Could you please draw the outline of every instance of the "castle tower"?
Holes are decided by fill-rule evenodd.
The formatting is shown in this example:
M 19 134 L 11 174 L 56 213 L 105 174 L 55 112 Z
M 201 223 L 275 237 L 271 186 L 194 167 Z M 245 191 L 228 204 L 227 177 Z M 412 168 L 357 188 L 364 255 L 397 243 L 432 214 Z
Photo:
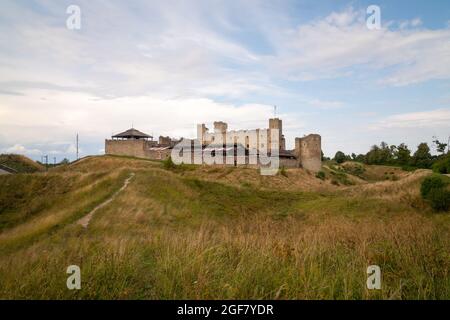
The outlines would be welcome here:
M 206 143 L 206 135 L 208 132 L 208 128 L 204 125 L 206 124 L 198 124 L 197 127 L 197 139 L 201 145 L 207 144 Z
M 227 123 L 220 121 L 216 121 L 218 122 L 214 122 L 214 132 L 216 136 L 216 137 L 215 141 L 216 140 L 220 139 L 217 137 L 218 135 L 222 135 L 221 140 L 222 138 L 222 143 L 225 144 L 227 140 L 226 139 L 226 134 L 228 127 Z
M 299 162 L 299 165 L 305 169 L 311 171 L 316 172 L 320 171 L 321 167 L 321 136 L 317 134 L 311 134 L 302 138 L 295 138 L 295 154 Z
M 278 129 L 278 136 L 279 150 L 284 150 L 283 144 L 284 146 L 283 139 L 284 141 L 284 136 L 282 133 L 282 120 L 278 118 L 271 118 L 273 119 L 269 119 L 269 128 L 268 145 L 269 151 L 271 148 L 271 131 L 274 129 Z

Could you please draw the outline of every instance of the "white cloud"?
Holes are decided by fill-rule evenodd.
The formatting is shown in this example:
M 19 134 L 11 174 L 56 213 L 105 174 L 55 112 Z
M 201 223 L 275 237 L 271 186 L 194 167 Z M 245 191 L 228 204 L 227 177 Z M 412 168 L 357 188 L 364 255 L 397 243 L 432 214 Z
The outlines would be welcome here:
M 436 109 L 436 110 L 417 112 L 398 114 L 389 116 L 377 122 L 369 127 L 372 129 L 401 128 L 424 128 L 449 127 L 450 121 L 450 109 Z
M 3 150 L 4 153 L 11 154 L 34 155 L 32 156 L 41 155 L 42 153 L 42 151 L 37 149 L 29 149 L 24 146 L 20 144 L 16 144 L 11 147 L 4 149 Z
M 278 41 L 279 54 L 270 61 L 282 72 L 289 75 L 294 79 L 307 80 L 353 75 L 358 72 L 367 74 L 371 71 L 390 69 L 380 82 L 384 84 L 399 86 L 435 79 L 450 79 L 450 29 L 430 30 L 424 28 L 418 29 L 421 24 L 420 18 L 404 22 L 398 30 L 389 29 L 386 24 L 381 30 L 370 30 L 366 27 L 364 19 L 365 13 L 349 8 L 343 12 L 333 13 L 323 19 L 300 25 L 296 29 L 280 34 Z
M 145 132 L 156 135 L 168 135 L 178 137 L 196 137 L 196 123 L 206 123 L 211 125 L 213 121 L 222 120 L 227 121 L 231 127 L 239 128 L 268 127 L 267 119 L 272 116 L 273 106 L 260 104 L 247 104 L 237 105 L 226 103 L 220 103 L 204 98 L 188 98 L 170 99 L 154 96 L 126 97 L 106 100 L 102 99 L 95 99 L 93 95 L 74 92 L 63 92 L 43 90 L 30 90 L 23 96 L 3 96 L 0 108 L 2 115 L 0 119 L 0 127 L 3 132 L 7 132 L 2 143 L 9 145 L 19 143 L 30 144 L 41 144 L 47 146 L 52 150 L 59 151 L 68 154 L 74 154 L 76 150 L 74 143 L 66 143 L 74 140 L 76 133 L 80 133 L 80 139 L 85 143 L 103 144 L 103 139 L 110 137 L 114 133 L 128 129 L 134 121 L 134 126 Z M 42 96 L 46 96 L 45 101 L 38 98 Z M 61 141 L 59 145 L 55 143 L 55 139 Z
M 419 18 L 385 23 L 382 30 L 367 30 L 365 22 L 365 13 L 351 8 L 298 24 L 298 17 L 292 15 L 290 3 L 272 4 L 266 1 L 224 2 L 198 2 L 134 1 L 132 7 L 121 1 L 95 1 L 79 0 L 83 17 L 82 30 L 75 32 L 65 29 L 65 2 L 38 1 L 32 6 L 16 1 L 6 1 L 0 12 L 0 143 L 9 148 L 18 145 L 52 154 L 74 154 L 74 138 L 78 131 L 85 152 L 95 153 L 112 133 L 125 130 L 134 122 L 136 127 L 151 134 L 191 137 L 195 135 L 195 124 L 201 122 L 211 123 L 215 120 L 226 120 L 232 128 L 249 128 L 266 127 L 268 118 L 272 116 L 272 103 L 285 109 L 287 103 L 294 113 L 281 115 L 288 138 L 305 133 L 297 131 L 307 123 L 312 131 L 322 124 L 322 130 L 334 125 L 339 118 L 340 112 L 327 112 L 333 118 L 309 122 L 302 113 L 305 106 L 310 113 L 321 113 L 316 109 L 338 109 L 344 113 L 349 101 L 361 87 L 369 87 L 377 81 L 386 86 L 402 86 L 434 79 L 450 79 L 450 28 L 428 30 Z M 349 77 L 362 84 L 348 89 L 351 94 L 334 89 L 330 82 L 322 88 L 293 83 L 298 80 L 332 79 L 339 82 L 339 77 Z M 388 117 L 376 125 L 400 127 L 406 123 L 399 118 Z M 433 118 L 432 123 L 443 123 Z M 377 109 L 377 116 L 384 112 Z
M 330 101 L 317 99 L 313 99 L 309 101 L 309 104 L 318 108 L 327 110 L 330 109 L 338 109 L 343 107 L 344 105 L 344 103 L 340 101 Z

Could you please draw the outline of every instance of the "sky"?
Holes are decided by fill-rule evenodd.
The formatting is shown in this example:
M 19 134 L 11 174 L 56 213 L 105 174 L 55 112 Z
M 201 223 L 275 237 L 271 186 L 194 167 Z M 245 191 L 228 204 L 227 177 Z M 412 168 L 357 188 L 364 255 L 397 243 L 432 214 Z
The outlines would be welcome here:
M 80 139 L 80 156 L 104 153 L 104 139 L 133 127 L 156 137 L 165 136 L 195 138 L 197 123 L 204 123 L 211 129 L 213 121 L 226 121 L 230 129 L 268 128 L 268 118 L 276 116 L 281 117 L 288 150 L 294 148 L 294 139 L 312 133 L 321 134 L 324 154 L 331 157 L 339 150 L 348 153 L 366 153 L 372 145 L 385 141 L 390 144 L 405 143 L 414 151 L 420 142 L 431 144 L 434 136 L 445 142 L 450 135 L 450 0 L 418 1 L 395 0 L 383 1 L 252 1 L 221 1 L 83 0 L 1 0 L 0 8 L 0 153 L 20 153 L 37 160 L 46 155 L 59 161 L 64 158 L 76 159 L 76 133 Z M 81 28 L 67 28 L 67 7 L 77 5 L 81 11 Z M 366 27 L 368 5 L 380 7 L 381 27 L 376 29 Z

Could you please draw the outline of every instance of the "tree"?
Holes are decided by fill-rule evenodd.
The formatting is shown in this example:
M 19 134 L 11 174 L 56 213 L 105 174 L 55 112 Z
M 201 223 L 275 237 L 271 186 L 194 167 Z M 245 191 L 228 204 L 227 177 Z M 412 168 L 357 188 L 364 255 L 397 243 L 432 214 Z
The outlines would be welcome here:
M 339 151 L 337 152 L 336 153 L 334 159 L 338 164 L 339 162 L 339 164 L 344 162 L 347 158 L 347 157 L 343 152 Z
M 372 146 L 370 151 L 366 154 L 366 163 L 369 164 L 385 164 L 389 162 L 391 160 L 392 156 L 391 148 L 389 147 L 387 143 L 383 142 L 381 142 L 380 147 L 376 145 Z
M 355 161 L 360 162 L 365 162 L 365 155 L 361 154 L 358 154 L 355 159 Z
M 432 159 L 432 155 L 431 155 L 429 146 L 425 143 L 420 143 L 416 151 L 413 155 L 412 160 L 412 164 L 415 166 L 422 168 L 429 168 L 431 165 Z
M 402 143 L 398 146 L 397 146 L 395 154 L 396 162 L 401 165 L 407 165 L 410 161 L 410 156 L 411 152 L 408 148 L 406 144 Z
M 434 140 L 433 142 L 436 146 L 436 148 L 437 152 L 443 154 L 441 155 L 445 154 L 445 150 L 447 146 L 447 144 L 445 143 L 440 142 L 438 139 Z

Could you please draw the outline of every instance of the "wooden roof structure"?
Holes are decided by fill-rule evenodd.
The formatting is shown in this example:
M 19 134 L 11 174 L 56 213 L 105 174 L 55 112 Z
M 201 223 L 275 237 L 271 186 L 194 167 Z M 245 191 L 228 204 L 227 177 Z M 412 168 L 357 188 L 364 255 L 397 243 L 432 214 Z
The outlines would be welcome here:
M 153 137 L 138 130 L 134 128 L 132 128 L 123 132 L 112 136 L 113 139 L 153 139 Z

